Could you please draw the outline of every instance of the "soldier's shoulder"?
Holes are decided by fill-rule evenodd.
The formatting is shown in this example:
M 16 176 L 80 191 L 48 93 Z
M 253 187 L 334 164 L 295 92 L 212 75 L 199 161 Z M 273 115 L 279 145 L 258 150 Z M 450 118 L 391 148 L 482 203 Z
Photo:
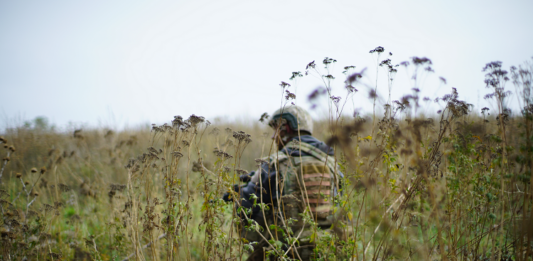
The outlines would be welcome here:
M 274 162 L 279 162 L 287 160 L 289 157 L 287 154 L 282 151 L 278 151 L 268 156 L 261 158 L 255 160 L 258 162 L 270 164 Z

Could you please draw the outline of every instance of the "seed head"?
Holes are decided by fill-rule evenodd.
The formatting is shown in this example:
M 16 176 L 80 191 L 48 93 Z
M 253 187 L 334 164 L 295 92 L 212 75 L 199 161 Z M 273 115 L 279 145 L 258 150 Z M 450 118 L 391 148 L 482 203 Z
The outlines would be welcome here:
M 292 80 L 296 79 L 298 77 L 303 77 L 303 74 L 299 71 L 297 72 L 292 72 L 292 76 L 288 79 Z M 281 86 L 284 88 L 287 86 Z
M 307 67 L 306 65 L 306 70 L 310 69 L 308 68 L 313 68 L 313 70 L 316 66 L 314 59 L 312 62 L 308 63 Z
M 225 160 L 225 159 L 229 159 L 233 157 L 232 156 L 225 152 L 221 150 L 220 150 L 216 147 L 215 146 L 213 153 L 218 157 L 220 157 Z
M 14 146 L 12 145 L 10 146 L 9 147 L 8 149 L 12 152 L 12 153 L 16 151 Z
M 182 124 L 183 126 L 183 118 L 181 116 L 178 115 L 173 117 L 175 118 L 173 119 L 172 122 L 173 127 L 177 127 L 178 129 Z
M 205 122 L 205 118 L 201 116 L 197 116 L 194 114 L 193 114 L 189 117 L 188 121 L 193 125 L 191 126 L 196 126 L 197 124 Z
M 283 81 L 282 81 L 280 85 L 282 88 L 290 87 L 291 85 Z
M 296 98 L 296 95 L 295 94 L 290 92 L 291 91 L 286 90 L 286 94 L 285 99 L 288 100 L 292 100 Z
M 23 173 L 16 173 L 16 176 L 17 178 L 21 178 L 22 174 Z
M 425 65 L 423 64 L 431 65 L 432 63 L 433 62 L 429 59 L 425 57 L 419 58 L 421 57 L 411 57 L 413 64 L 418 65 L 416 66 L 421 65 Z
M 383 53 L 385 50 L 383 47 L 379 46 L 378 47 L 374 48 L 376 49 L 370 50 L 370 53 L 378 52 L 376 53 L 380 54 L 378 53 Z
M 171 153 L 172 155 L 173 156 L 177 158 L 179 158 L 183 157 L 183 154 L 182 153 L 178 151 L 175 151 Z
M 335 63 L 338 61 L 332 58 L 326 57 L 325 57 L 323 61 L 323 64 L 327 66 L 328 64 Z
M 236 169 L 236 173 L 238 173 L 240 175 L 248 174 L 249 172 L 246 170 L 242 169 L 238 168 L 240 169 Z
M 5 161 L 9 162 L 10 161 L 10 157 L 7 156 L 3 158 L 3 161 Z
M 36 191 L 35 191 L 31 194 L 35 197 L 39 196 L 39 193 Z
M 42 174 L 44 174 L 46 171 L 46 167 L 42 166 L 44 167 L 41 167 L 40 172 Z
M 265 122 L 263 121 L 268 120 L 269 117 L 268 112 L 267 114 L 266 112 L 262 114 L 259 120 L 261 122 Z
M 2 136 L 0 136 L 0 142 L 5 143 L 8 141 Z
M 122 190 L 126 189 L 127 186 L 122 184 L 111 184 L 110 187 L 111 191 L 124 191 Z
M 30 183 L 27 181 L 24 182 L 25 185 L 29 185 Z
M 202 163 L 201 163 L 199 159 L 197 162 L 193 162 L 192 171 L 193 172 L 201 172 L 203 167 Z
M 58 186 L 61 192 L 66 192 L 70 191 L 70 187 L 68 185 L 62 184 L 60 183 Z
M 246 132 L 241 131 L 237 131 L 239 132 L 233 132 L 233 136 L 236 140 L 241 141 L 245 140 L 246 138 L 250 137 L 250 135 L 245 133 Z
M 35 168 L 33 168 L 29 171 L 31 171 L 31 173 L 36 173 L 37 172 L 37 168 L 33 167 Z

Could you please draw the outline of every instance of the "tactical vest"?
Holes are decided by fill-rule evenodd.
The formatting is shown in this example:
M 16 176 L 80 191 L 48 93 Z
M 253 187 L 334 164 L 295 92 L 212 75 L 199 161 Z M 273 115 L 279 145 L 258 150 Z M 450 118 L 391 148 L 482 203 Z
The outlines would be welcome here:
M 293 140 L 286 145 L 283 150 L 269 156 L 270 168 L 276 168 L 279 184 L 276 188 L 278 190 L 276 195 L 281 195 L 281 200 L 274 204 L 274 209 L 277 216 L 282 216 L 286 221 L 290 218 L 295 221 L 291 226 L 297 228 L 302 228 L 303 222 L 302 213 L 306 213 L 316 222 L 318 226 L 325 227 L 329 226 L 333 223 L 334 197 L 339 190 L 340 184 L 339 177 L 333 156 L 328 155 L 319 149 L 309 144 L 297 140 Z M 285 149 L 298 150 L 310 156 L 290 156 L 286 154 Z

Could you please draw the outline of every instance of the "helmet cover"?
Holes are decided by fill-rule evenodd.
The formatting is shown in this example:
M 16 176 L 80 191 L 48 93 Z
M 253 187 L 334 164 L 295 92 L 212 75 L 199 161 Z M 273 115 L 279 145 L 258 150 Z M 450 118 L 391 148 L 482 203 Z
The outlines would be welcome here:
M 307 111 L 300 107 L 295 105 L 291 105 L 279 109 L 274 112 L 269 123 L 270 127 L 275 127 L 279 122 L 284 123 L 288 123 L 290 128 L 295 131 L 299 129 L 301 131 L 306 131 L 312 134 L 313 128 L 313 122 L 311 116 Z

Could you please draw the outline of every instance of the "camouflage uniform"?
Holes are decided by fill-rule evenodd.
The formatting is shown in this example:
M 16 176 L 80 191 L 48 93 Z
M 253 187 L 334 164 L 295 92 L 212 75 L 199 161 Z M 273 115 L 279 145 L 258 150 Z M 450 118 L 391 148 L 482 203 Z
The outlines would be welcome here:
M 249 183 L 238 188 L 242 206 L 252 212 L 247 216 L 254 220 L 265 229 L 274 224 L 284 228 L 286 233 L 289 228 L 293 233 L 291 237 L 300 235 L 297 246 L 298 254 L 302 260 L 311 260 L 314 246 L 313 239 L 324 233 L 331 233 L 330 228 L 334 222 L 333 213 L 333 197 L 338 194 L 341 188 L 343 176 L 335 162 L 333 149 L 310 135 L 313 131 L 312 120 L 309 114 L 301 108 L 296 106 L 291 106 L 275 111 L 269 125 L 288 124 L 294 130 L 299 130 L 302 135 L 290 138 L 282 149 L 275 153 L 262 159 L 258 170 L 240 178 Z M 239 228 L 242 237 L 252 242 L 260 242 L 263 238 L 253 230 Z M 315 221 L 320 231 L 311 228 L 308 223 L 304 222 L 304 216 Z M 263 211 L 256 203 L 254 207 L 254 194 L 257 199 L 257 203 L 264 203 L 270 207 L 267 211 Z M 270 239 L 270 233 L 263 231 L 263 237 Z M 297 257 L 295 253 L 289 254 L 290 257 Z M 285 242 L 279 234 L 278 240 Z M 276 231 L 272 230 L 271 233 L 275 236 Z M 290 218 L 291 224 L 287 224 Z M 289 247 L 286 243 L 285 248 Z

